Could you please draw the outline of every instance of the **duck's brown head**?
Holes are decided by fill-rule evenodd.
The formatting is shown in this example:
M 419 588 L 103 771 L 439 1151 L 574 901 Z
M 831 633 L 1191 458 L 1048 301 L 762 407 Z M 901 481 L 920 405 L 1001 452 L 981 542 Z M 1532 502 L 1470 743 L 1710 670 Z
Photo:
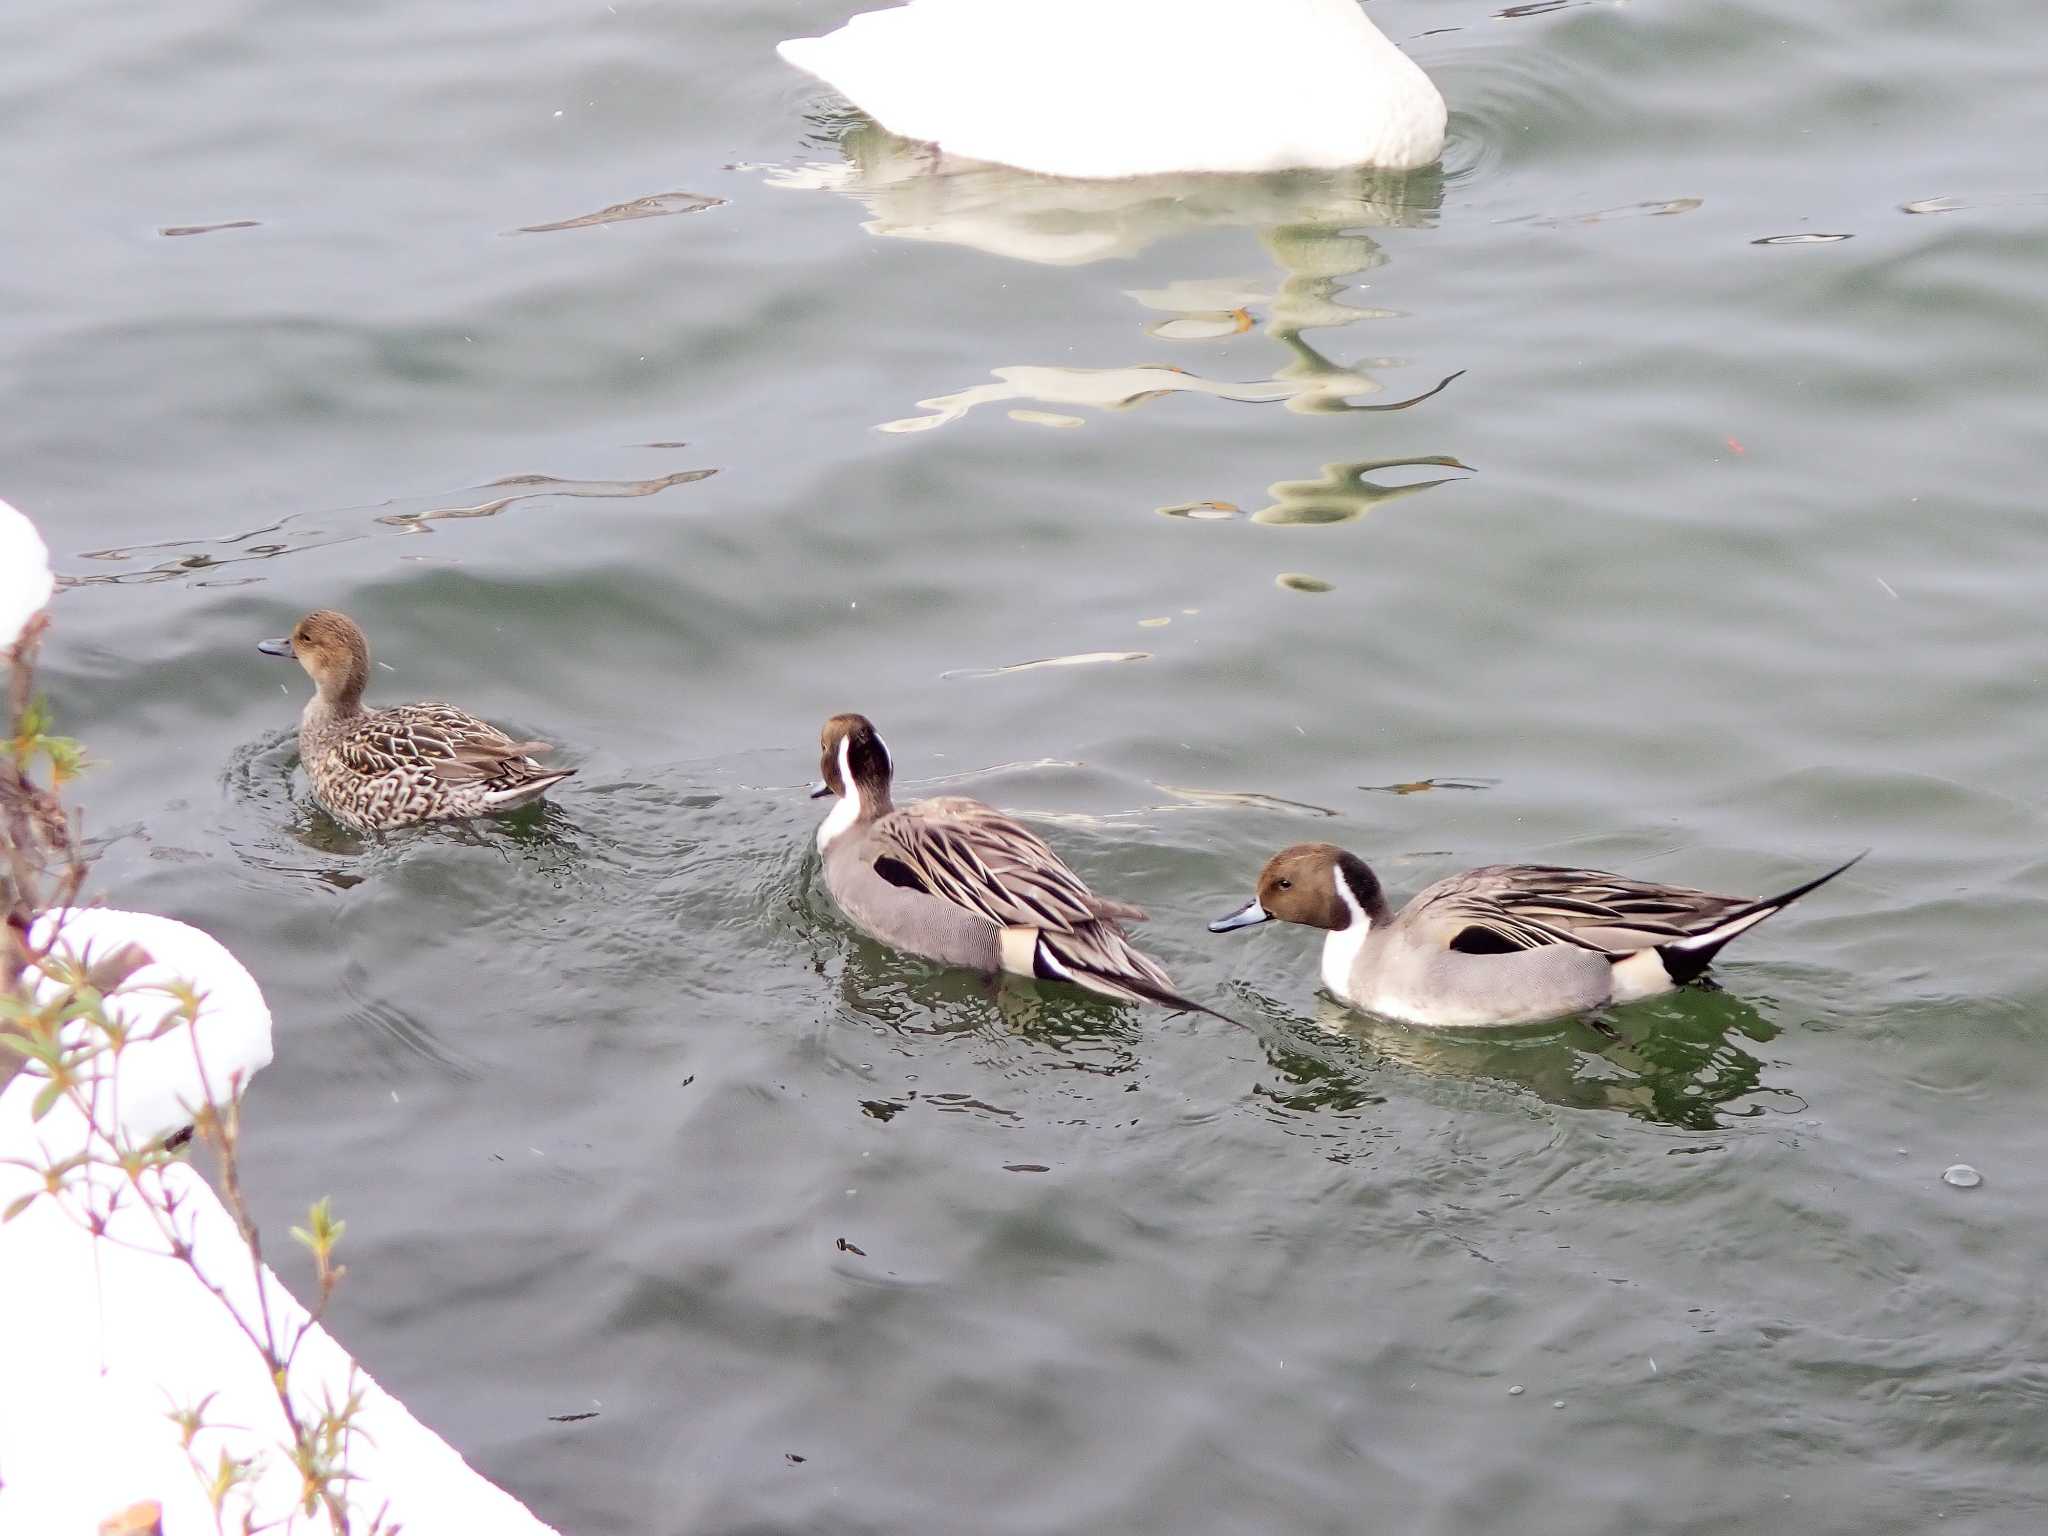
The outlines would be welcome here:
M 347 616 L 335 610 L 317 610 L 302 618 L 287 638 L 260 641 L 257 648 L 265 654 L 296 658 L 314 681 L 322 699 L 332 704 L 353 705 L 359 702 L 368 680 L 369 648 L 361 628 Z
M 858 806 L 856 814 L 877 814 L 889 807 L 894 765 L 887 746 L 871 722 L 861 714 L 847 713 L 830 717 L 821 731 L 821 780 L 811 791 L 813 799 L 831 795 Z
M 1377 878 L 1363 860 L 1332 844 L 1297 844 L 1271 857 L 1259 874 L 1255 897 L 1246 907 L 1209 923 L 1211 932 L 1224 932 L 1270 920 L 1290 922 L 1332 931 L 1344 930 L 1361 916 L 1368 922 L 1383 922 L 1390 913 Z

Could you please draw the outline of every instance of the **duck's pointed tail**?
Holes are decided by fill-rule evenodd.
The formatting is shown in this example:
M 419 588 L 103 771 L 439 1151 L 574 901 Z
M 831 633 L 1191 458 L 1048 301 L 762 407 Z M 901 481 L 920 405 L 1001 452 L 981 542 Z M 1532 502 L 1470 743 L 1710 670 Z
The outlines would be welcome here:
M 1867 855 L 1867 848 L 1842 864 L 1794 888 L 1738 909 L 1704 932 L 1658 946 L 1657 951 L 1674 984 L 1683 984 L 1700 976 L 1727 943 L 1848 870 Z
M 506 788 L 489 792 L 484 798 L 486 806 L 491 811 L 505 811 L 529 804 L 539 799 L 551 788 L 575 774 L 577 770 L 567 769 L 548 772 Z
M 1064 980 L 1099 995 L 1123 1001 L 1151 1004 L 1171 1010 L 1204 1014 L 1243 1028 L 1240 1022 L 1178 992 L 1164 970 L 1137 950 L 1114 928 L 1105 924 L 1094 933 L 1062 933 L 1039 930 L 1033 953 L 1033 971 L 1042 978 Z

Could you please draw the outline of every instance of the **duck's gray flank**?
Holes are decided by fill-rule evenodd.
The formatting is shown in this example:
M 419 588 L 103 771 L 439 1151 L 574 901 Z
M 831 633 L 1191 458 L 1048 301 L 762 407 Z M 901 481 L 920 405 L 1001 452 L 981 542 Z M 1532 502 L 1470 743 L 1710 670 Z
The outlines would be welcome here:
M 1250 905 L 1209 925 L 1219 932 L 1275 918 L 1325 929 L 1322 981 L 1334 995 L 1368 1011 L 1416 1023 L 1458 1027 L 1512 1024 L 1551 1018 L 1656 994 L 1700 977 L 1724 945 L 1852 866 L 1861 856 L 1776 896 L 1758 900 L 1642 881 L 1601 871 L 1540 865 L 1491 865 L 1438 881 L 1395 912 L 1365 861 L 1331 844 L 1304 844 L 1284 851 L 1267 862 Z
M 892 800 L 893 762 L 881 737 L 862 715 L 839 715 L 827 722 L 821 737 L 823 780 L 812 793 L 838 799 L 817 835 L 828 889 L 845 915 L 867 934 L 898 949 L 948 964 L 1072 983 L 1101 995 L 1176 1009 L 1215 1013 L 1178 992 L 1165 970 L 1131 944 L 1122 924 L 1145 920 L 1143 908 L 1095 894 L 1036 833 L 1000 811 L 966 797 L 937 797 L 898 807 Z
M 462 709 L 433 701 L 369 710 L 362 704 L 369 671 L 369 649 L 360 627 L 342 613 L 321 609 L 301 619 L 289 638 L 259 642 L 264 653 L 297 658 L 315 683 L 315 695 L 302 713 L 298 735 L 299 753 L 319 801 L 336 819 L 359 831 L 377 831 L 428 820 L 459 818 L 511 809 L 537 799 L 576 770 L 545 768 L 533 755 L 551 750 L 546 742 L 517 740 Z

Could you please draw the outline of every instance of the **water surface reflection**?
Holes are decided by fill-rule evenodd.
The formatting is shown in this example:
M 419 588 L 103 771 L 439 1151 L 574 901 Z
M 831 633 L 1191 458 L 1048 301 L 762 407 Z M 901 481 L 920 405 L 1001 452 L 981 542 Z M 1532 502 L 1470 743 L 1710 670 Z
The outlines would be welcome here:
M 1798 1095 L 1763 1081 L 1769 1064 L 1746 1046 L 1767 1043 L 1780 1032 L 1754 1008 L 1725 992 L 1695 988 L 1600 1019 L 1564 1021 L 1518 1029 L 1463 1033 L 1416 1028 L 1363 1015 L 1319 993 L 1311 1017 L 1295 1023 L 1294 1045 L 1268 1054 L 1283 1080 L 1261 1091 L 1277 1105 L 1293 1111 L 1349 1111 L 1376 1100 L 1368 1082 L 1375 1072 L 1392 1069 L 1457 1084 L 1490 1083 L 1526 1092 L 1560 1107 L 1616 1111 L 1631 1118 L 1692 1131 L 1715 1131 L 1736 1120 L 1799 1112 L 1807 1106 Z M 1318 1037 L 1357 1048 L 1355 1065 L 1334 1057 L 1328 1045 L 1311 1054 L 1307 1041 Z M 1265 1011 L 1284 1018 L 1285 1006 L 1263 998 Z
M 1105 181 L 1067 180 L 941 155 L 930 146 L 897 137 L 869 122 L 858 121 L 835 139 L 844 161 L 773 169 L 768 183 L 791 189 L 831 189 L 862 203 L 869 216 L 862 228 L 880 237 L 945 242 L 1019 260 L 1069 267 L 1138 254 L 1159 240 L 1201 228 L 1306 226 L 1333 230 L 1432 226 L 1442 203 L 1442 175 L 1434 169 L 1402 174 L 1355 168 L 1243 176 L 1190 174 Z

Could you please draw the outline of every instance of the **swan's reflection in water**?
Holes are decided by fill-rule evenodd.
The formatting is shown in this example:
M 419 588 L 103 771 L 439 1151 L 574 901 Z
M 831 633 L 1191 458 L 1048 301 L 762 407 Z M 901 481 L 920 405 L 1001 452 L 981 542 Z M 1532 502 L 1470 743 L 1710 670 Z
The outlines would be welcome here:
M 1442 176 L 1434 169 L 1402 174 L 1362 168 L 1241 175 L 1190 174 L 1103 181 L 1066 180 L 942 155 L 929 146 L 900 138 L 865 120 L 856 120 L 835 139 L 844 162 L 779 168 L 769 174 L 771 186 L 832 189 L 862 202 L 870 215 L 863 228 L 878 236 L 955 244 L 1018 260 L 1068 267 L 1135 255 L 1161 239 L 1203 228 L 1310 226 L 1334 231 L 1432 225 L 1442 201 Z
M 1400 467 L 1433 466 L 1465 470 L 1470 467 L 1450 456 L 1428 456 L 1423 458 L 1379 460 L 1325 465 L 1319 479 L 1277 482 L 1268 488 L 1275 501 L 1252 515 L 1254 523 L 1286 526 L 1310 526 L 1358 519 L 1380 504 L 1428 489 L 1457 477 L 1446 476 L 1386 485 L 1367 478 L 1370 474 Z
M 1233 337 L 1260 327 L 1287 354 L 1266 378 L 1214 379 L 1174 365 L 1150 363 L 1104 368 L 1025 364 L 994 368 L 991 381 L 921 400 L 922 414 L 881 423 L 881 430 L 897 433 L 931 430 L 990 404 L 1125 411 L 1168 396 L 1189 394 L 1313 413 L 1407 410 L 1445 385 L 1395 401 L 1366 403 L 1388 388 L 1371 371 L 1397 365 L 1389 358 L 1342 364 L 1302 339 L 1304 332 L 1388 317 L 1393 311 L 1345 303 L 1340 296 L 1352 278 L 1386 264 L 1387 255 L 1365 230 L 1433 225 L 1441 202 L 1442 179 L 1435 171 L 1400 175 L 1360 168 L 1247 176 L 1186 175 L 1102 182 L 1061 180 L 948 157 L 863 122 L 839 138 L 844 163 L 778 171 L 772 185 L 831 188 L 862 203 L 869 215 L 863 227 L 878 236 L 950 243 L 1016 260 L 1068 267 L 1135 255 L 1163 239 L 1206 228 L 1255 229 L 1277 277 L 1188 277 L 1126 294 L 1156 316 L 1147 332 L 1162 341 L 1195 342 Z M 1071 425 L 1075 419 L 1024 408 L 1010 414 L 1028 423 Z

